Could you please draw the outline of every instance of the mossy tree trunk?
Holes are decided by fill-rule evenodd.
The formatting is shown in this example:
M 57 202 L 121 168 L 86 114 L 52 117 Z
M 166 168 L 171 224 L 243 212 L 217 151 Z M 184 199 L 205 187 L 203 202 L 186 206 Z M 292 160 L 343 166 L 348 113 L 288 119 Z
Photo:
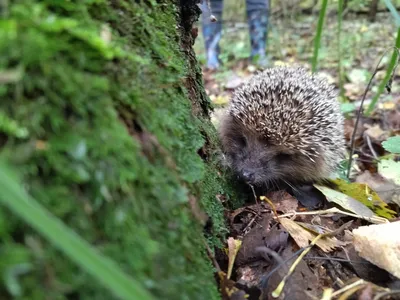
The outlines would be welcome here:
M 215 196 L 226 192 L 223 178 L 218 175 L 214 155 L 217 144 L 216 133 L 209 120 L 210 106 L 202 85 L 201 73 L 192 50 L 192 25 L 199 13 L 195 1 L 184 0 L 180 3 L 171 0 L 153 1 L 92 0 L 60 1 L 17 0 L 1 2 L 0 42 L 0 142 L 2 153 L 22 174 L 25 188 L 32 196 L 77 233 L 136 279 L 158 299 L 219 299 L 212 266 L 205 252 L 204 241 L 214 245 L 222 242 L 226 230 L 222 215 L 223 207 Z M 112 295 L 70 261 L 40 235 L 2 206 L 0 212 L 0 251 L 1 295 L 26 299 L 114 299 Z M 204 236 L 204 216 L 198 206 L 212 219 L 212 229 Z

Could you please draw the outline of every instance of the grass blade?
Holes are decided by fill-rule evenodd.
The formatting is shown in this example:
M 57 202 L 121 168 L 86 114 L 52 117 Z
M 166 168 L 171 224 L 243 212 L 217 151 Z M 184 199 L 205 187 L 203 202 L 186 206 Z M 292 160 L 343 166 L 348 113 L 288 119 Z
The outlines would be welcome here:
M 393 53 L 391 59 L 384 78 L 381 82 L 379 86 L 376 94 L 373 98 L 365 113 L 366 117 L 370 115 L 374 109 L 378 101 L 380 96 L 384 91 L 386 86 L 390 79 L 392 75 L 393 70 L 396 64 L 398 58 L 397 56 L 398 52 L 394 48 Z M 398 27 L 397 35 L 395 45 L 395 47 L 400 48 L 400 27 Z
M 338 54 L 338 71 L 339 89 L 340 93 L 339 94 L 342 102 L 345 98 L 345 93 L 343 85 L 344 80 L 343 75 L 342 61 L 341 40 L 342 23 L 343 15 L 343 8 L 344 0 L 339 0 L 338 3 Z
M 396 23 L 396 26 L 399 27 L 400 27 L 400 16 L 397 11 L 395 7 L 391 1 L 392 0 L 384 0 L 384 2 L 386 6 L 394 18 Z
M 318 60 L 318 56 L 321 40 L 322 32 L 327 8 L 328 0 L 323 0 L 322 2 L 322 6 L 320 11 L 318 23 L 317 28 L 317 32 L 314 41 L 314 47 L 312 63 L 312 70 L 313 74 L 316 71 L 317 67 Z
M 123 299 L 139 299 L 143 300 L 152 299 L 149 293 L 145 290 L 135 281 L 121 270 L 113 261 L 101 254 L 57 218 L 52 215 L 39 203 L 30 197 L 23 189 L 19 182 L 15 173 L 4 161 L 0 161 L 0 202 L 8 208 L 45 237 L 54 245 L 63 252 L 73 261 L 98 280 L 107 288 L 117 296 Z

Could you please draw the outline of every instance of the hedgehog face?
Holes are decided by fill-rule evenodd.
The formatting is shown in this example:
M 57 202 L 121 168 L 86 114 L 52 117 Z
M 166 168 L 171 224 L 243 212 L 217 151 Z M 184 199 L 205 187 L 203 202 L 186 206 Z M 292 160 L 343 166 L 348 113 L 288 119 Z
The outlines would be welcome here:
M 233 118 L 229 117 L 231 119 L 222 123 L 221 132 L 221 141 L 228 165 L 241 179 L 251 185 L 268 187 L 276 185 L 280 182 L 302 182 L 314 179 L 309 177 L 310 174 L 320 174 L 319 168 L 324 162 L 312 161 L 307 157 L 302 154 L 292 150 L 286 149 L 281 146 L 273 144 L 256 133 L 247 131 L 244 126 Z

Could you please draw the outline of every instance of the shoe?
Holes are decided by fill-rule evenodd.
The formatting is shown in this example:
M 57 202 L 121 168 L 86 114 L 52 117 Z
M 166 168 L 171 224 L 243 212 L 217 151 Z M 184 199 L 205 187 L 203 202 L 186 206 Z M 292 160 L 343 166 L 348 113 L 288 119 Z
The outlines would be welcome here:
M 268 24 L 268 10 L 258 10 L 256 11 L 247 12 L 249 31 L 251 46 L 251 60 L 258 65 L 264 67 L 268 66 L 268 59 L 266 55 L 266 44 Z

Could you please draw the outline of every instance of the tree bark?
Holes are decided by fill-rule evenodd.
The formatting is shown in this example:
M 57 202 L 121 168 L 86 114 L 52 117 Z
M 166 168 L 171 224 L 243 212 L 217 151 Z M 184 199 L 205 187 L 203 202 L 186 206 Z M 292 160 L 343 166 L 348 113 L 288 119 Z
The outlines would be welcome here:
M 192 26 L 200 13 L 195 0 L 127 1 L 43 1 L 22 0 L 5 3 L 2 8 L 3 19 L 0 31 L 0 54 L 3 73 L 0 80 L 0 115 L 4 121 L 0 126 L 0 144 L 9 161 L 21 172 L 26 190 L 56 216 L 137 280 L 158 299 L 218 299 L 219 295 L 214 280 L 211 263 L 206 254 L 203 227 L 210 217 L 207 236 L 210 246 L 220 245 L 226 232 L 222 204 L 215 198 L 222 193 L 229 193 L 228 186 L 217 170 L 214 154 L 218 146 L 218 140 L 209 118 L 211 106 L 203 88 L 201 72 L 192 49 L 193 39 Z M 112 295 L 89 276 L 83 273 L 44 238 L 4 208 L 0 207 L 0 234 L 2 238 L 0 268 L 2 274 L 14 274 L 13 282 L 2 276 L 0 288 L 2 295 L 17 296 L 28 299 L 114 299 Z M 22 265 L 30 267 L 20 272 Z
M 370 6 L 369 9 L 369 21 L 371 22 L 375 22 L 376 18 L 376 16 L 378 8 L 379 0 L 371 0 Z

